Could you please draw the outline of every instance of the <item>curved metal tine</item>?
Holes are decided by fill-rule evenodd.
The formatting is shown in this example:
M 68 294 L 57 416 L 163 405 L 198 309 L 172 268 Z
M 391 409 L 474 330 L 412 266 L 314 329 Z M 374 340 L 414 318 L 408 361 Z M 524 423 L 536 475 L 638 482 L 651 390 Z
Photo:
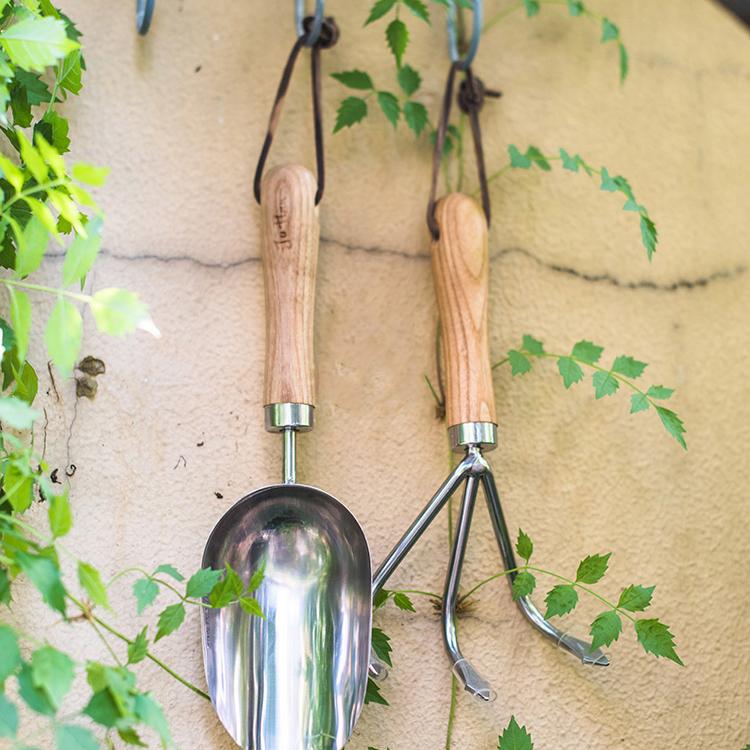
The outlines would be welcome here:
M 305 40 L 305 46 L 310 47 L 314 46 L 320 36 L 325 9 L 325 0 L 315 0 L 315 8 L 314 21 L 308 37 Z M 305 8 L 306 4 L 305 0 L 295 0 L 295 18 L 297 33 L 298 37 L 302 38 L 305 34 L 304 24 L 303 23 L 305 16 Z
M 472 36 L 469 43 L 469 49 L 462 60 L 459 55 L 458 44 L 456 0 L 448 0 L 447 24 L 449 44 L 449 52 L 451 60 L 460 70 L 465 71 L 470 67 L 477 54 L 482 31 L 483 19 L 483 0 L 473 0 L 473 23 Z
M 528 597 L 521 597 L 517 601 L 520 610 L 533 626 L 559 646 L 581 659 L 582 663 L 603 666 L 609 666 L 609 659 L 600 649 L 592 650 L 590 643 L 563 632 L 548 621 Z M 482 475 L 482 482 L 493 527 L 503 561 L 506 569 L 515 569 L 517 565 L 513 548 L 503 513 L 498 491 L 492 473 L 488 471 Z M 516 574 L 510 574 L 508 578 L 511 585 Z
M 496 698 L 496 693 L 491 686 L 462 654 L 459 646 L 456 623 L 456 608 L 462 569 L 472 517 L 479 485 L 479 478 L 474 473 L 467 478 L 447 574 L 444 592 L 442 611 L 443 637 L 446 650 L 452 662 L 452 671 L 468 693 L 488 703 Z

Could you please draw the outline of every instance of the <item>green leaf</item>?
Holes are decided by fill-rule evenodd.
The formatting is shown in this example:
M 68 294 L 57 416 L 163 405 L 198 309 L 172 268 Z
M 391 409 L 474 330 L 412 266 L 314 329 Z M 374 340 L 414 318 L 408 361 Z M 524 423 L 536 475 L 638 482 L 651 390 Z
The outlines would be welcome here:
M 559 152 L 562 162 L 563 168 L 570 171 L 577 172 L 579 171 L 579 164 L 577 158 L 571 157 L 569 153 L 562 147 Z
M 655 385 L 648 388 L 647 395 L 652 398 L 659 400 L 665 400 L 670 398 L 670 396 L 674 393 L 674 389 L 667 388 L 661 385 Z
M 525 155 L 535 164 L 544 171 L 551 171 L 551 165 L 547 159 L 537 147 L 533 146 L 529 146 Z
M 77 43 L 67 38 L 65 21 L 47 17 L 41 18 L 33 16 L 29 16 L 5 29 L 0 35 L 0 43 L 12 62 L 25 70 L 41 72 L 78 47 Z
M 565 388 L 569 388 L 574 384 L 581 381 L 583 378 L 583 372 L 579 365 L 570 357 L 560 357 L 557 362 L 559 372 L 562 377 Z
M 372 90 L 374 87 L 371 77 L 365 72 L 354 69 L 354 70 L 331 74 L 333 78 L 349 88 L 360 90 Z
M 184 605 L 180 602 L 165 608 L 159 615 L 155 642 L 168 635 L 176 631 L 183 623 L 186 614 Z
M 613 395 L 619 388 L 619 381 L 609 372 L 604 372 L 598 371 L 593 374 L 592 380 L 595 390 L 595 398 L 598 399 L 609 395 Z
M 48 246 L 49 238 L 47 230 L 40 219 L 36 215 L 32 215 L 23 230 L 21 235 L 18 239 L 16 255 L 15 271 L 19 278 L 25 277 L 37 270 L 40 265 Z
M 532 17 L 536 15 L 540 12 L 540 4 L 538 0 L 523 0 L 525 9 L 526 11 L 527 17 Z
M 3 374 L 6 375 L 8 370 L 13 374 L 14 384 L 12 394 L 27 404 L 32 404 L 38 392 L 38 377 L 33 367 L 29 362 L 25 362 L 19 365 L 17 358 L 17 350 L 14 350 L 3 362 L 2 366 Z
M 403 0 L 404 4 L 411 10 L 413 14 L 425 22 L 429 23 L 429 12 L 427 7 L 422 0 Z
M 31 173 L 37 183 L 42 184 L 46 182 L 48 177 L 49 171 L 47 166 L 39 153 L 29 141 L 21 130 L 17 128 L 16 133 L 22 161 Z
M 52 716 L 56 713 L 56 709 L 51 703 L 46 692 L 40 689 L 35 686 L 32 679 L 31 666 L 28 664 L 24 664 L 18 676 L 18 693 L 22 700 L 34 711 L 43 715 Z
M 137 602 L 137 613 L 140 615 L 149 606 L 154 602 L 159 593 L 159 586 L 155 582 L 148 578 L 141 578 L 134 583 L 133 588 L 133 593 Z
M 616 192 L 620 189 L 615 181 L 610 175 L 606 167 L 602 167 L 601 172 L 601 179 L 600 190 L 607 192 Z
M 647 653 L 651 653 L 658 657 L 665 657 L 684 667 L 684 664 L 675 651 L 674 637 L 669 630 L 667 625 L 663 624 L 657 619 L 640 619 L 635 622 L 635 628 L 638 639 L 644 649 Z
M 522 154 L 516 146 L 511 144 L 508 148 L 508 152 L 510 157 L 510 164 L 512 168 L 530 169 L 532 165 L 531 159 L 526 155 Z
M 223 573 L 223 570 L 214 570 L 210 568 L 204 568 L 199 570 L 188 580 L 186 588 L 186 597 L 201 598 L 207 596 L 217 584 Z
M 400 106 L 397 98 L 393 93 L 382 91 L 377 92 L 377 100 L 381 109 L 391 124 L 396 128 L 400 115 Z
M 99 742 L 90 731 L 80 726 L 70 725 L 58 725 L 55 729 L 56 750 L 99 750 L 100 746 Z
M 619 45 L 619 53 L 620 75 L 620 80 L 621 84 L 625 82 L 629 73 L 629 58 L 627 50 L 623 43 L 620 40 Z
M 617 607 L 631 612 L 640 612 L 646 610 L 651 603 L 655 586 L 645 587 L 638 585 L 630 585 L 622 591 L 618 601 Z
M 261 563 L 254 571 L 246 590 L 246 593 L 251 594 L 255 592 L 259 587 L 263 580 L 265 575 L 265 564 Z
M 412 601 L 406 594 L 402 592 L 394 593 L 393 599 L 394 603 L 399 609 L 403 611 L 414 612 L 416 611 Z
M 78 576 L 80 584 L 86 592 L 90 600 L 94 604 L 109 607 L 107 591 L 106 587 L 102 581 L 99 571 L 91 565 L 85 562 L 79 561 L 78 566 Z
M 601 580 L 607 571 L 609 559 L 611 556 L 611 552 L 604 555 L 595 554 L 588 556 L 579 563 L 576 576 L 576 582 L 590 584 L 594 584 Z
M 642 242 L 647 251 L 648 259 L 651 260 L 656 250 L 656 246 L 658 241 L 658 234 L 657 229 L 654 223 L 647 215 L 641 214 L 640 221 L 642 240 Z
M 135 712 L 141 722 L 155 730 L 165 745 L 171 744 L 171 737 L 168 725 L 162 709 L 156 700 L 148 693 L 143 693 L 135 695 Z
M 0 421 L 17 430 L 29 430 L 39 416 L 39 412 L 35 411 L 24 401 L 14 396 L 2 396 L 0 399 Z
M 0 625 L 0 686 L 11 675 L 13 674 L 21 663 L 21 657 L 17 638 L 13 630 L 6 625 Z
M 508 725 L 498 740 L 498 750 L 533 750 L 534 745 L 531 737 L 524 726 L 519 726 L 514 716 L 512 716 Z
M 637 360 L 629 356 L 622 355 L 615 358 L 612 368 L 612 371 L 629 378 L 636 379 L 642 375 L 648 364 Z
M 71 174 L 75 180 L 96 187 L 102 186 L 105 182 L 110 170 L 105 167 L 98 167 L 83 163 L 77 163 L 72 166 Z
M 102 222 L 100 218 L 94 218 L 86 225 L 87 237 L 76 235 L 66 252 L 63 267 L 63 285 L 68 286 L 74 283 L 83 283 L 98 255 L 102 244 L 102 238 L 101 234 Z
M 44 602 L 53 609 L 65 615 L 65 589 L 62 583 L 58 567 L 47 557 L 32 555 L 18 551 L 15 558 L 21 569 L 41 594 Z
M 533 553 L 533 543 L 530 537 L 520 528 L 516 544 L 516 551 L 518 555 L 528 563 Z
M 139 299 L 137 294 L 123 289 L 107 288 L 99 291 L 94 294 L 90 304 L 93 315 L 98 328 L 109 335 L 118 336 L 133 332 L 138 328 L 152 332 L 153 325 L 148 315 L 147 306 Z
M 337 113 L 337 118 L 333 133 L 337 132 L 345 127 L 349 127 L 361 121 L 367 116 L 368 110 L 367 104 L 364 99 L 352 96 L 345 99 L 340 103 Z
M 545 353 L 542 342 L 528 334 L 524 334 L 522 340 L 522 350 L 535 356 L 541 356 Z
M 369 15 L 365 23 L 365 26 L 379 19 L 388 13 L 393 8 L 396 3 L 396 0 L 377 0 L 372 7 Z
M 0 738 L 15 738 L 17 734 L 19 720 L 17 708 L 8 699 L 4 694 L 0 693 Z
M 414 132 L 417 137 L 422 133 L 428 122 L 429 117 L 425 106 L 419 102 L 409 101 L 404 104 L 403 111 L 404 117 L 409 128 Z
M 0 567 L 0 604 L 10 604 L 12 599 L 10 587 L 10 581 L 6 570 Z
M 31 659 L 31 675 L 33 684 L 36 688 L 45 692 L 50 702 L 57 709 L 61 706 L 62 700 L 69 691 L 75 677 L 74 663 L 67 655 L 49 646 L 45 646 L 35 651 Z
M 553 587 L 546 595 L 545 600 L 547 607 L 545 617 L 549 618 L 553 616 L 562 616 L 572 611 L 576 606 L 578 602 L 578 594 L 576 590 L 572 585 L 564 584 L 560 584 Z
M 376 627 L 372 627 L 372 647 L 379 660 L 388 666 L 392 667 L 391 653 L 392 649 L 389 636 L 380 629 Z
M 244 588 L 243 582 L 237 573 L 227 563 L 224 577 L 214 588 L 210 593 L 209 600 L 210 605 L 215 608 L 220 608 L 228 605 L 234 602 L 242 595 Z
M 601 42 L 603 43 L 612 40 L 618 40 L 620 35 L 619 27 L 606 18 L 602 18 L 602 33 Z
M 16 464 L 9 464 L 3 479 L 3 498 L 8 501 L 13 508 L 17 513 L 21 513 L 27 510 L 31 505 L 33 501 L 33 477 L 24 473 Z
M 44 115 L 42 119 L 38 121 L 34 129 L 34 139 L 46 164 L 53 168 L 57 177 L 62 178 L 65 173 L 64 163 L 60 157 L 60 154 L 66 153 L 70 148 L 69 123 L 54 110 L 50 109 Z M 48 150 L 50 146 L 54 147 L 52 151 Z
M 631 404 L 630 413 L 633 414 L 642 411 L 648 410 L 650 403 L 648 398 L 645 394 L 637 393 L 631 396 Z
M 265 616 L 259 603 L 254 597 L 243 596 L 239 599 L 239 603 L 242 610 L 248 614 L 265 619 Z
M 129 745 L 140 747 L 148 747 L 133 728 L 129 728 L 125 729 L 118 729 L 118 735 L 122 741 Z
M 52 496 L 49 500 L 48 517 L 51 534 L 56 538 L 64 536 L 69 532 L 72 526 L 72 513 L 67 493 L 67 491 L 62 494 Z
M 11 321 L 16 338 L 16 350 L 18 359 L 20 363 L 24 363 L 28 347 L 29 336 L 31 325 L 31 307 L 29 299 L 26 293 L 9 286 L 6 287 L 9 297 L 9 301 Z
M 687 451 L 686 441 L 683 436 L 686 431 L 683 423 L 676 413 L 664 407 L 656 406 L 657 412 L 665 428 L 677 441 Z
M 574 345 L 572 353 L 572 357 L 588 364 L 596 364 L 600 358 L 603 351 L 603 347 L 600 347 L 587 340 L 581 340 Z
M 163 564 L 158 566 L 155 570 L 153 574 L 154 575 L 161 573 L 165 574 L 171 577 L 176 581 L 181 582 L 185 580 L 181 573 L 171 564 Z
M 382 588 L 376 592 L 373 597 L 373 608 L 378 609 L 382 607 L 387 601 L 389 597 L 390 591 L 384 588 Z
M 411 65 L 405 65 L 398 70 L 398 81 L 400 86 L 407 96 L 410 96 L 420 88 L 421 82 L 421 76 Z
M 379 685 L 375 681 L 368 677 L 365 697 L 364 701 L 365 705 L 372 703 L 388 706 L 389 703 L 381 693 Z
M 512 597 L 514 601 L 531 594 L 536 586 L 536 580 L 533 574 L 527 571 L 521 571 L 514 576 L 512 583 Z
M 45 340 L 49 354 L 52 360 L 64 375 L 70 374 L 77 359 L 81 347 L 82 331 L 82 320 L 78 309 L 64 297 L 60 297 L 49 318 L 45 330 Z
M 532 366 L 531 362 L 526 356 L 520 352 L 515 350 L 508 350 L 508 357 L 511 367 L 511 371 L 513 376 L 524 374 L 532 370 Z
M 123 715 L 117 704 L 113 693 L 107 687 L 94 693 L 82 712 L 96 723 L 108 728 L 113 728 L 120 724 Z
M 127 652 L 128 658 L 128 664 L 135 664 L 141 662 L 146 658 L 148 651 L 147 627 L 144 627 L 132 642 L 128 644 Z
M 581 16 L 584 11 L 584 6 L 581 0 L 568 0 L 568 6 L 569 14 L 574 17 Z
M 407 27 L 400 19 L 396 18 L 388 25 L 386 32 L 386 39 L 389 47 L 396 60 L 397 67 L 401 67 L 403 56 L 409 43 L 409 33 Z
M 619 615 L 613 610 L 607 610 L 595 618 L 590 627 L 590 633 L 593 639 L 589 650 L 593 651 L 602 646 L 609 646 L 613 642 L 617 640 L 622 630 L 622 621 Z

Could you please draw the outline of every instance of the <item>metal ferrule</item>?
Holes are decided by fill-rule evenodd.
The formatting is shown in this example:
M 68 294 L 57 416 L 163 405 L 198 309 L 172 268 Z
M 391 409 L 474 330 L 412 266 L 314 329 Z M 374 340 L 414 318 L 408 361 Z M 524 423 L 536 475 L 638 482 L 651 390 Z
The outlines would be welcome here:
M 491 450 L 496 447 L 497 439 L 497 425 L 490 422 L 464 422 L 452 426 L 448 428 L 448 435 L 451 449 L 457 452 L 463 452 L 464 447 L 473 445 L 482 447 L 486 450 Z
M 308 404 L 283 402 L 265 405 L 265 427 L 268 432 L 279 432 L 290 429 L 302 432 L 310 431 L 314 424 L 314 407 Z

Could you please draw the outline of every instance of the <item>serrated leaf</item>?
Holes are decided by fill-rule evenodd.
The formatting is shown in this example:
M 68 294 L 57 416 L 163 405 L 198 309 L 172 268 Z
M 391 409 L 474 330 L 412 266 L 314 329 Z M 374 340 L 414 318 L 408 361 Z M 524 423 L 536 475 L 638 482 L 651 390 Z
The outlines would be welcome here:
M 394 593 L 393 600 L 395 605 L 401 610 L 411 612 L 416 612 L 415 608 L 410 598 L 406 594 L 402 592 Z
M 68 38 L 64 21 L 49 17 L 41 18 L 31 15 L 5 29 L 0 35 L 0 43 L 12 62 L 25 70 L 41 72 L 78 47 L 77 43 Z
M 244 596 L 239 599 L 239 603 L 242 610 L 248 614 L 265 619 L 265 616 L 259 603 L 254 597 L 244 597 Z
M 101 578 L 99 571 L 91 565 L 85 562 L 79 561 L 78 566 L 78 576 L 80 584 L 86 592 L 91 602 L 104 607 L 109 607 L 107 590 Z
M 381 693 L 379 685 L 375 681 L 368 677 L 365 697 L 364 701 L 365 705 L 372 703 L 388 706 L 389 703 Z
M 387 601 L 390 595 L 390 591 L 384 588 L 380 588 L 373 596 L 373 608 L 377 609 L 383 606 Z
M 368 110 L 367 104 L 364 99 L 357 97 L 349 97 L 341 101 L 338 109 L 336 122 L 333 133 L 337 132 L 345 127 L 350 127 L 364 119 L 367 116 Z
M 165 717 L 162 709 L 158 702 L 152 697 L 150 693 L 142 693 L 135 696 L 135 712 L 141 722 L 155 730 L 159 736 L 164 745 L 168 745 L 172 742 L 168 724 Z
M 674 389 L 667 388 L 661 385 L 655 385 L 648 388 L 647 395 L 654 399 L 663 400 L 669 399 L 672 394 L 674 393 Z
M 622 590 L 618 602 L 617 607 L 632 612 L 640 612 L 645 610 L 651 603 L 655 586 L 645 587 L 638 585 L 631 585 Z
M 536 579 L 534 575 L 527 571 L 521 571 L 514 576 L 512 583 L 512 597 L 514 601 L 531 594 L 536 586 Z
M 524 6 L 526 11 L 527 17 L 532 17 L 536 15 L 540 12 L 540 4 L 538 0 L 523 0 Z
M 6 469 L 3 479 L 3 491 L 2 498 L 8 502 L 17 513 L 21 513 L 27 510 L 31 505 L 33 501 L 33 477 L 25 473 L 15 464 L 9 464 Z M 0 401 L 0 406 L 2 406 L 2 401 Z
M 533 543 L 530 537 L 520 528 L 516 544 L 516 551 L 518 555 L 528 563 L 533 553 Z
M 603 347 L 598 346 L 587 340 L 581 340 L 574 345 L 571 356 L 587 364 L 596 364 L 600 358 L 603 351 Z
M 0 568 L 0 604 L 10 604 L 12 598 L 10 586 L 10 580 L 5 569 Z
M 100 746 L 99 742 L 89 730 L 79 726 L 66 724 L 57 726 L 55 729 L 56 750 L 99 750 Z
M 590 627 L 590 634 L 593 639 L 589 650 L 593 651 L 602 646 L 609 646 L 613 642 L 617 640 L 622 630 L 622 621 L 619 615 L 613 610 L 607 610 L 595 618 Z
M 94 218 L 87 225 L 87 237 L 76 235 L 66 252 L 63 267 L 63 285 L 68 286 L 74 283 L 82 283 L 93 265 L 100 251 L 102 240 L 101 232 L 102 222 L 100 218 Z
M 66 153 L 70 148 L 69 127 L 68 120 L 59 115 L 55 110 L 49 109 L 34 128 L 34 140 L 45 163 L 52 168 L 58 178 L 62 179 L 65 175 L 65 164 L 60 154 Z
M 650 405 L 649 399 L 646 395 L 639 393 L 631 395 L 631 404 L 630 413 L 632 414 L 647 410 L 649 409 Z
M 63 297 L 60 297 L 49 318 L 45 330 L 45 340 L 48 352 L 53 362 L 64 375 L 70 375 L 80 352 L 82 333 L 82 319 L 77 307 Z
M 523 354 L 516 350 L 508 350 L 508 359 L 511 366 L 511 371 L 513 376 L 524 374 L 532 370 L 532 362 Z
M 36 215 L 32 215 L 18 238 L 16 254 L 15 271 L 19 278 L 26 277 L 38 269 L 46 252 L 49 241 L 49 234 L 43 223 Z
M 568 10 L 570 15 L 576 17 L 582 15 L 584 11 L 584 6 L 581 0 L 567 0 Z
M 74 663 L 66 654 L 50 646 L 45 646 L 35 651 L 32 655 L 31 662 L 31 677 L 33 685 L 38 689 L 44 691 L 53 707 L 58 710 L 63 699 L 71 687 L 75 676 Z
M 642 375 L 648 364 L 637 360 L 630 356 L 620 355 L 614 361 L 612 367 L 612 371 L 629 378 L 636 379 Z
M 522 338 L 522 350 L 535 356 L 541 356 L 545 353 L 542 342 L 536 339 L 532 336 L 528 334 L 524 334 Z
M 137 611 L 138 615 L 142 614 L 144 610 L 154 602 L 159 593 L 159 586 L 153 580 L 146 578 L 141 578 L 136 581 L 133 586 L 133 593 L 136 599 L 137 605 Z
M 216 585 L 223 574 L 223 570 L 214 570 L 210 568 L 204 568 L 199 570 L 188 580 L 186 588 L 186 597 L 201 598 L 209 595 L 212 590 Z
M 619 29 L 617 25 L 613 23 L 607 18 L 602 18 L 602 33 L 601 42 L 603 43 L 612 40 L 618 40 L 620 35 Z
M 7 291 L 9 296 L 9 300 L 11 323 L 13 327 L 16 338 L 16 350 L 18 359 L 21 364 L 25 361 L 28 346 L 32 315 L 30 302 L 26 293 L 8 286 Z
M 606 167 L 601 167 L 601 177 L 600 190 L 607 192 L 617 192 L 619 189 L 618 185 L 609 173 Z
M 534 746 L 530 735 L 524 726 L 519 726 L 514 716 L 512 716 L 508 725 L 505 729 L 503 733 L 498 739 L 498 750 L 533 750 Z
M 683 423 L 676 413 L 664 407 L 656 405 L 656 410 L 665 428 L 677 441 L 687 451 L 686 441 L 683 436 L 686 431 Z
M 147 627 L 144 627 L 132 642 L 128 644 L 127 652 L 128 658 L 128 664 L 135 664 L 141 662 L 146 658 L 148 651 Z
M 400 19 L 396 18 L 388 25 L 386 32 L 386 38 L 388 46 L 395 58 L 397 66 L 401 67 L 403 56 L 409 43 L 409 35 L 408 28 Z
M 362 71 L 354 70 L 341 72 L 331 74 L 333 78 L 349 88 L 360 90 L 372 90 L 374 86 L 370 75 Z
M 508 152 L 510 157 L 510 164 L 512 168 L 530 169 L 532 165 L 531 159 L 527 156 L 521 153 L 517 147 L 511 144 L 508 148 Z
M 30 429 L 34 422 L 39 416 L 39 412 L 32 409 L 25 401 L 13 396 L 0 397 L 0 421 L 18 430 L 26 430 Z
M 629 73 L 629 56 L 626 48 L 622 42 L 619 42 L 619 60 L 620 80 L 621 84 L 625 82 Z
M 377 94 L 377 100 L 381 109 L 394 128 L 396 127 L 400 116 L 400 108 L 398 100 L 396 96 L 390 92 L 380 91 Z
M 48 175 L 48 168 L 38 151 L 34 147 L 25 136 L 22 130 L 16 128 L 16 134 L 20 151 L 20 155 L 23 163 L 33 176 L 37 183 L 42 184 L 46 182 Z
M 379 660 L 388 666 L 392 667 L 391 653 L 392 649 L 389 636 L 380 629 L 376 627 L 372 627 L 372 647 Z
M 372 7 L 369 15 L 365 23 L 367 25 L 379 19 L 389 12 L 393 8 L 396 3 L 396 0 L 377 0 Z
M 562 377 L 565 388 L 569 388 L 574 384 L 581 381 L 583 378 L 583 372 L 579 365 L 570 357 L 560 357 L 557 362 L 559 372 Z
M 4 694 L 0 693 L 0 738 L 15 738 L 18 730 L 19 718 L 17 708 Z
M 64 615 L 66 610 L 65 601 L 66 592 L 61 580 L 59 568 L 47 557 L 32 555 L 18 551 L 15 556 L 16 561 L 24 573 L 34 585 L 40 593 L 44 602 L 53 609 Z
M 209 600 L 210 605 L 215 608 L 220 608 L 228 605 L 236 601 L 242 594 L 244 589 L 244 585 L 239 575 L 233 570 L 229 564 L 226 564 L 224 576 L 210 593 Z
M 638 639 L 644 649 L 647 653 L 651 653 L 658 657 L 665 657 L 684 667 L 684 664 L 675 651 L 674 638 L 666 625 L 662 623 L 657 619 L 640 619 L 635 622 L 635 628 Z
M 421 0 L 403 0 L 404 3 L 411 12 L 420 19 L 428 23 L 430 22 L 429 17 L 429 11 L 425 3 Z
M 72 525 L 72 513 L 67 493 L 66 491 L 62 494 L 53 496 L 49 499 L 48 517 L 51 534 L 56 538 L 64 536 L 69 532 Z
M 613 395 L 619 388 L 619 381 L 609 372 L 596 371 L 592 376 L 592 380 L 595 391 L 595 398 L 598 399 L 609 395 Z
M 261 563 L 255 570 L 247 586 L 246 593 L 251 594 L 257 590 L 265 577 L 265 564 Z
M 572 157 L 564 148 L 560 148 L 559 152 L 562 162 L 563 168 L 570 171 L 577 172 L 579 171 L 579 163 L 576 157 Z
M 553 587 L 546 595 L 545 600 L 547 607 L 545 617 L 549 618 L 553 616 L 562 616 L 572 611 L 577 606 L 578 600 L 578 594 L 576 590 L 572 585 L 564 584 L 560 584 Z
M 156 574 L 162 573 L 169 576 L 175 580 L 181 582 L 185 580 L 183 575 L 171 564 L 161 564 L 154 571 L 153 575 L 158 575 Z
M 184 605 L 180 602 L 165 608 L 160 614 L 158 620 L 155 642 L 168 635 L 176 631 L 183 623 L 186 614 Z
M 404 103 L 403 111 L 404 117 L 409 128 L 414 132 L 417 137 L 422 133 L 427 124 L 429 119 L 426 107 L 422 103 L 411 101 Z
M 411 65 L 405 65 L 398 70 L 398 81 L 400 86 L 407 96 L 410 96 L 420 88 L 421 82 L 421 76 Z
M 106 167 L 98 167 L 84 163 L 77 163 L 72 166 L 71 174 L 74 179 L 80 182 L 96 187 L 102 186 L 105 182 L 110 170 Z
M 551 166 L 548 160 L 538 148 L 534 146 L 529 146 L 527 150 L 526 155 L 531 161 L 544 171 L 551 171 Z
M 651 260 L 656 250 L 656 246 L 658 241 L 658 232 L 654 223 L 647 215 L 641 214 L 640 219 L 642 242 L 647 252 L 648 259 Z
M 604 555 L 595 554 L 588 556 L 579 563 L 576 576 L 576 582 L 590 584 L 594 584 L 601 580 L 607 571 L 609 559 L 611 556 L 611 552 Z
M 143 742 L 137 732 L 132 728 L 128 728 L 124 729 L 118 729 L 118 735 L 121 740 L 128 745 L 147 748 L 149 746 Z
M 56 708 L 51 704 L 50 700 L 45 691 L 35 686 L 32 679 L 31 668 L 30 664 L 24 664 L 18 675 L 18 694 L 30 709 L 45 716 L 54 716 L 56 712 Z
M 118 336 L 133 332 L 138 328 L 153 333 L 158 334 L 148 314 L 147 306 L 141 301 L 136 293 L 127 290 L 115 288 L 101 289 L 93 295 L 90 305 L 97 326 L 100 330 L 113 336 Z
M 4 683 L 7 678 L 14 673 L 21 663 L 21 657 L 17 637 L 14 631 L 8 625 L 0 625 L 0 684 Z

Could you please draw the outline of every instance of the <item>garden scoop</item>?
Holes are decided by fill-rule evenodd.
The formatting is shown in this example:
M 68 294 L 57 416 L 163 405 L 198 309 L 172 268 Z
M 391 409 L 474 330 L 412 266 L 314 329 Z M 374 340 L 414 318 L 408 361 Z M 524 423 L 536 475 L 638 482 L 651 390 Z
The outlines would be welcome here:
M 315 177 L 304 167 L 293 165 L 274 168 L 263 179 L 260 194 L 264 238 L 262 253 L 266 303 L 265 428 L 283 435 L 283 483 L 256 490 L 233 505 L 214 527 L 206 545 L 202 566 L 221 570 L 227 563 L 246 581 L 260 568 L 265 574 L 255 594 L 265 617 L 247 614 L 238 603 L 222 609 L 202 608 L 204 663 L 210 695 L 220 719 L 237 744 L 248 750 L 340 750 L 347 742 L 362 708 L 367 684 L 371 626 L 371 573 L 369 549 L 363 532 L 353 515 L 335 497 L 314 487 L 295 483 L 295 442 L 297 433 L 312 429 L 314 406 L 313 318 L 319 228 Z
M 462 568 L 475 502 L 481 484 L 505 570 L 514 571 L 517 565 L 492 471 L 483 454 L 496 446 L 497 424 L 488 343 L 487 309 L 488 305 L 488 232 L 485 214 L 476 201 L 466 195 L 454 193 L 440 199 L 434 208 L 434 224 L 437 235 L 432 244 L 432 265 L 440 317 L 446 376 L 446 414 L 450 447 L 464 456 L 420 514 L 375 572 L 373 590 L 377 593 L 458 487 L 465 482 L 461 507 L 452 547 L 442 603 L 442 617 L 444 644 L 456 677 L 468 692 L 484 701 L 494 700 L 495 691 L 463 654 L 458 643 L 456 617 Z M 588 664 L 608 665 L 607 657 L 598 649 L 591 651 L 590 644 L 561 631 L 545 619 L 528 597 L 519 597 L 516 602 L 530 623 L 556 644 Z M 507 577 L 511 583 L 517 574 L 512 571 Z

